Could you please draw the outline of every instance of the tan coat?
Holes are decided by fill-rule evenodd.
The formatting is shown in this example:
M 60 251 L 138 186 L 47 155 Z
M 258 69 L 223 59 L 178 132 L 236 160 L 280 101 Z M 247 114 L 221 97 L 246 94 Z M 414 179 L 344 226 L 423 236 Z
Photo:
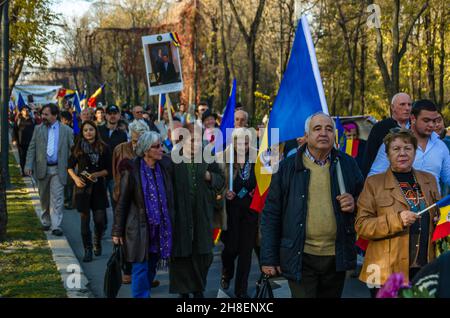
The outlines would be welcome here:
M 367 283 L 383 285 L 391 274 L 402 272 L 409 282 L 409 229 L 404 227 L 399 213 L 409 208 L 394 175 L 390 169 L 385 173 L 375 175 L 367 178 L 364 188 L 357 202 L 358 209 L 355 226 L 356 231 L 359 236 L 368 240 L 369 242 L 360 276 L 360 280 Z M 436 202 L 440 196 L 434 175 L 420 171 L 414 171 L 417 180 L 425 197 L 427 206 Z M 427 212 L 430 213 L 430 225 L 428 253 L 428 262 L 432 261 L 435 257 L 435 252 L 431 240 L 435 225 L 433 220 L 437 214 L 436 208 Z M 381 279 L 377 282 L 372 280 L 375 273 L 373 265 L 379 266 Z
M 113 153 L 112 160 L 112 172 L 114 181 L 113 198 L 116 202 L 118 201 L 120 192 L 120 186 L 121 174 L 119 170 L 119 166 L 122 160 L 126 159 L 131 160 L 137 156 L 133 150 L 131 142 L 127 142 L 119 145 L 115 148 Z

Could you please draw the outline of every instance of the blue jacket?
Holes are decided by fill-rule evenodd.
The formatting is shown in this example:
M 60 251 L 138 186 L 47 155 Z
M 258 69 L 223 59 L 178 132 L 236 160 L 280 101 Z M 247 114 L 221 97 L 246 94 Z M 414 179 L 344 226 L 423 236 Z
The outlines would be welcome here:
M 261 266 L 281 266 L 282 275 L 288 279 L 300 282 L 301 278 L 303 250 L 306 238 L 308 190 L 309 186 L 310 170 L 305 168 L 303 161 L 303 156 L 306 146 L 303 146 L 296 155 L 288 158 L 281 162 L 278 172 L 273 175 L 261 220 Z M 363 187 L 364 180 L 356 162 L 353 158 L 340 151 L 332 149 L 330 170 L 331 176 L 331 194 L 337 226 L 336 243 L 336 271 L 345 271 L 355 268 L 356 264 L 355 233 L 354 226 L 356 211 L 356 204 L 357 198 Z M 339 203 L 335 198 L 340 194 L 336 170 L 338 160 L 340 161 L 345 184 L 346 192 L 352 194 L 355 199 L 355 213 L 342 213 Z

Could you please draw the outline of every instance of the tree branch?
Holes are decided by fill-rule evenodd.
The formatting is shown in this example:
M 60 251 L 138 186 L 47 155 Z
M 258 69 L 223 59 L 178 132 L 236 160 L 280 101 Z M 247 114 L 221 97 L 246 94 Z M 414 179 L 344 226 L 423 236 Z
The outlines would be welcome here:
M 234 16 L 238 24 L 239 28 L 247 43 L 250 43 L 250 36 L 247 32 L 239 15 L 234 4 L 233 0 L 228 0 L 228 2 L 230 6 Z
M 427 8 L 429 4 L 427 0 L 424 5 L 423 5 L 421 9 L 418 13 L 414 18 L 412 22 L 408 28 L 407 31 L 404 35 L 402 42 L 402 46 L 398 54 L 399 54 L 399 59 L 401 59 L 404 54 L 405 54 L 407 46 L 407 42 L 411 32 L 416 22 Z

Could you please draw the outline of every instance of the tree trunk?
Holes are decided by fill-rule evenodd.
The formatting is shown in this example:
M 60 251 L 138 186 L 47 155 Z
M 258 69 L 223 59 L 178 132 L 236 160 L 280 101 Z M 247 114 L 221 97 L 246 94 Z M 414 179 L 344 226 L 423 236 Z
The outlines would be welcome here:
M 428 86 L 429 98 L 435 103 L 437 103 L 436 98 L 435 84 L 434 53 L 434 37 L 432 36 L 431 15 L 431 10 L 427 10 L 424 19 L 425 34 L 427 62 L 427 74 Z
M 367 38 L 366 33 L 364 29 L 362 29 L 361 32 L 361 45 L 360 43 L 361 48 L 360 69 L 359 68 L 360 86 L 360 98 L 361 112 L 360 110 L 361 115 L 364 115 L 365 113 L 365 73 L 367 57 Z
M 400 44 L 400 32 L 399 27 L 400 23 L 399 19 L 400 13 L 400 0 L 395 0 L 394 3 L 395 7 L 393 11 L 392 24 L 392 40 L 391 61 L 391 70 L 390 75 L 383 55 L 383 37 L 380 29 L 376 27 L 376 60 L 383 78 L 386 93 L 389 103 L 394 95 L 400 91 L 400 62 L 407 49 L 407 43 L 413 27 L 422 14 L 428 7 L 428 1 L 423 5 L 421 9 L 413 18 L 410 24 L 406 28 L 405 34 L 403 36 Z M 373 0 L 369 2 L 374 4 Z
M 445 104 L 444 97 L 444 87 L 445 65 L 445 54 L 446 56 L 445 47 L 445 39 L 446 17 L 446 11 L 445 11 L 447 7 L 445 6 L 446 2 L 445 0 L 442 0 L 441 3 L 442 4 L 440 12 L 441 16 L 440 17 L 439 33 L 440 37 L 440 52 L 439 57 L 440 61 L 439 70 L 439 99 L 438 106 L 439 110 L 443 109 Z
M 251 117 L 254 117 L 255 111 L 255 98 L 254 93 L 256 89 L 257 73 L 255 47 L 259 25 L 260 25 L 263 11 L 265 4 L 265 0 L 259 0 L 259 2 L 256 14 L 250 27 L 250 31 L 247 32 L 240 16 L 237 11 L 233 0 L 228 0 L 232 12 L 238 24 L 240 32 L 244 37 L 247 49 L 247 56 L 249 60 L 249 65 L 247 94 L 248 98 L 246 108 Z
M 231 84 L 230 77 L 230 71 L 227 58 L 227 49 L 225 37 L 225 21 L 224 16 L 223 1 L 225 0 L 220 0 L 220 6 L 221 24 L 221 29 L 220 27 L 221 34 L 221 45 L 222 49 L 221 53 L 222 62 L 224 70 L 224 77 L 225 85 L 221 95 L 222 95 L 222 104 L 225 104 L 224 103 L 227 98 Z

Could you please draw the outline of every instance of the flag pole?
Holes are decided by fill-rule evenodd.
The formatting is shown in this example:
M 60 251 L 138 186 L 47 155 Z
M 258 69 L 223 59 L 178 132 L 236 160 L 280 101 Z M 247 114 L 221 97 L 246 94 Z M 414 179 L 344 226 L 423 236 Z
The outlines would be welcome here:
M 171 101 L 168 93 L 166 93 L 167 109 L 169 120 L 169 128 L 172 132 L 173 130 L 173 124 L 172 111 L 171 113 L 172 107 L 172 103 Z
M 232 141 L 230 144 L 230 164 L 229 169 L 230 173 L 229 178 L 230 178 L 229 183 L 229 191 L 233 191 L 233 178 L 234 172 L 233 174 L 234 158 L 234 140 L 232 140 Z
M 420 215 L 435 207 L 437 205 L 435 202 L 434 204 L 423 210 L 418 213 L 417 215 Z
M 158 122 L 160 122 L 161 118 L 161 104 L 162 96 L 163 95 L 159 94 L 158 110 Z

